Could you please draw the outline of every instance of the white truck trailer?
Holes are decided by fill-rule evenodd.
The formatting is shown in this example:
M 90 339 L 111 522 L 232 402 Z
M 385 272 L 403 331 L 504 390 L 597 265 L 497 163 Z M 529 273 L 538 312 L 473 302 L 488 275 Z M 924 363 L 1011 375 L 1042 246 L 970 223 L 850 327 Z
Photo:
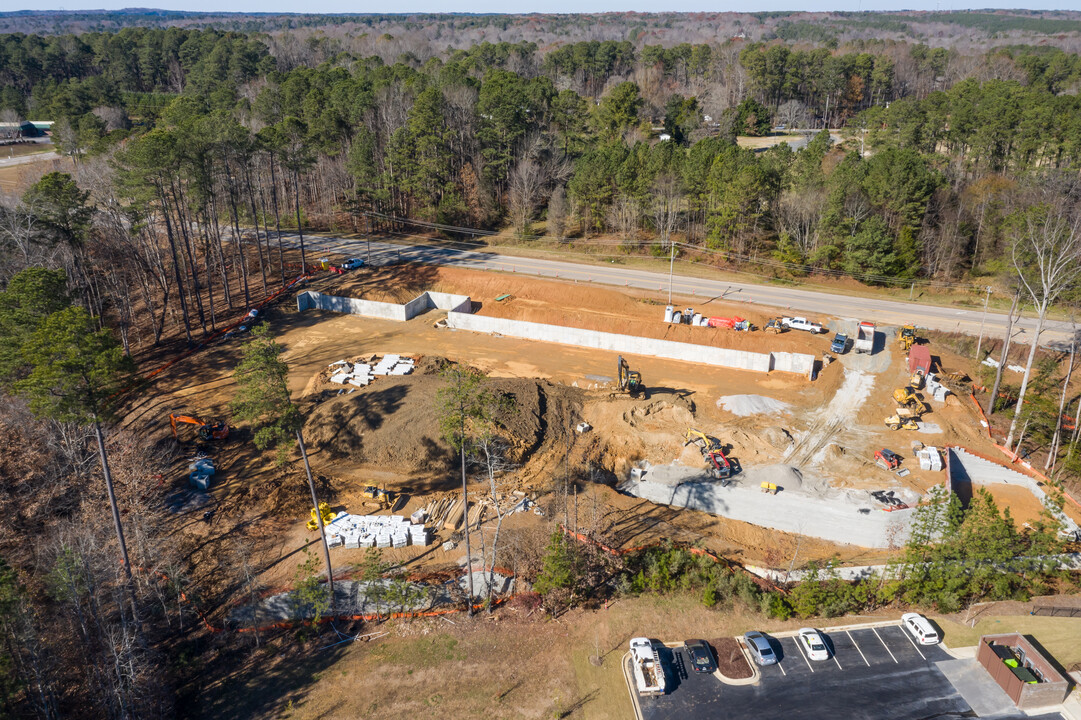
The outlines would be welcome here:
M 664 695 L 666 686 L 664 670 L 660 660 L 659 654 L 651 641 L 646 638 L 635 638 L 630 641 L 630 648 L 631 660 L 638 693 L 643 696 L 653 696 Z

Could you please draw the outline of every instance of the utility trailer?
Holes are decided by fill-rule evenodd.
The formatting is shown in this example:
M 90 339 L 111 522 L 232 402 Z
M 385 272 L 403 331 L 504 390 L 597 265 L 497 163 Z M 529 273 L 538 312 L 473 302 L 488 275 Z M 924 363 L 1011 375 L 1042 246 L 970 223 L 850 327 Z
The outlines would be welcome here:
M 630 641 L 630 648 L 631 660 L 638 693 L 642 696 L 657 696 L 664 695 L 666 686 L 664 670 L 657 650 L 648 638 L 635 638 Z
M 874 341 L 876 327 L 874 323 L 864 321 L 859 323 L 857 334 L 854 345 L 854 349 L 856 353 L 873 353 Z

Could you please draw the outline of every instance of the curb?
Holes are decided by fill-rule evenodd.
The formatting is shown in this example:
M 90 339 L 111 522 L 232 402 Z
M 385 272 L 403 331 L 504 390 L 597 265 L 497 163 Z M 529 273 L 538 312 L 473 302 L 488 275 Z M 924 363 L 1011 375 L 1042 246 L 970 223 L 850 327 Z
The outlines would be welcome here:
M 630 652 L 629 650 L 621 657 L 620 662 L 624 677 L 626 686 L 631 700 L 632 708 L 634 712 L 635 720 L 643 720 L 641 709 L 638 697 L 634 689 L 635 682 L 628 670 L 629 666 L 628 661 L 630 657 Z
M 719 681 L 727 685 L 738 686 L 757 684 L 761 678 L 761 674 L 757 665 L 751 658 L 743 640 L 741 637 L 734 637 L 740 650 L 745 660 L 753 673 L 750 678 L 735 679 L 729 678 L 721 673 L 719 669 L 713 674 Z

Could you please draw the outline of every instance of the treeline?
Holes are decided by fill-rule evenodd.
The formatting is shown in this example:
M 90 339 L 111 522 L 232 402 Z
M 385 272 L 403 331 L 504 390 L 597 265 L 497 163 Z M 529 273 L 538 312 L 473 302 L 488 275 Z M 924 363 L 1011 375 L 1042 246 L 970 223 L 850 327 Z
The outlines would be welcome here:
M 532 43 L 484 44 L 424 62 L 350 58 L 283 71 L 260 38 L 212 31 L 127 29 L 120 33 L 56 37 L 0 36 L 4 113 L 51 113 L 58 148 L 77 162 L 74 183 L 57 176 L 2 208 L 6 277 L 47 257 L 60 258 L 89 307 L 121 330 L 125 343 L 157 342 L 174 326 L 189 340 L 212 333 L 227 313 L 270 291 L 287 273 L 282 228 L 380 229 L 368 212 L 487 229 L 508 227 L 524 239 L 539 233 L 563 242 L 614 233 L 630 251 L 653 243 L 661 252 L 673 241 L 770 274 L 845 273 L 867 282 L 964 282 L 969 275 L 1000 271 L 1011 215 L 1020 208 L 1029 177 L 1076 168 L 1081 150 L 1081 110 L 1077 96 L 1052 92 L 1070 79 L 1078 60 L 1060 63 L 1050 54 L 1029 81 L 967 79 L 934 91 L 951 53 L 915 45 L 858 53 L 793 50 L 780 45 L 642 47 L 627 42 L 593 41 L 567 45 L 542 56 Z M 776 123 L 805 127 L 847 121 L 840 135 L 818 131 L 797 151 L 781 145 L 759 153 L 737 146 L 736 135 L 763 135 Z M 72 214 L 86 222 L 52 222 Z
M 551 536 L 533 587 L 551 609 L 598 601 L 621 595 L 694 593 L 706 606 L 726 610 L 736 606 L 777 619 L 835 617 L 887 608 L 932 607 L 943 613 L 954 613 L 978 601 L 1025 600 L 1034 595 L 1052 593 L 1076 583 L 1078 577 L 1060 564 L 1065 545 L 1060 532 L 1063 496 L 1053 491 L 1039 517 L 1019 529 L 1008 508 L 1000 508 L 986 489 L 977 489 L 967 504 L 938 485 L 915 511 L 910 533 L 896 559 L 874 574 L 855 581 L 842 580 L 837 563 L 810 563 L 797 580 L 767 583 L 704 552 L 668 544 L 646 548 L 616 559 L 558 532 Z

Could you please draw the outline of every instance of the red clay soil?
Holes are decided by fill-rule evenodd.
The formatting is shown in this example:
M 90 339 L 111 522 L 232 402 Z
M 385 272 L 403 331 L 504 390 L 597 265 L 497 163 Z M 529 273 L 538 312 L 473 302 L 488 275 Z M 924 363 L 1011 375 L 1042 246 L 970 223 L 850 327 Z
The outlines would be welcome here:
M 753 673 L 737 640 L 731 636 L 708 641 L 716 653 L 719 672 L 725 677 L 731 679 L 744 679 L 752 677 Z

